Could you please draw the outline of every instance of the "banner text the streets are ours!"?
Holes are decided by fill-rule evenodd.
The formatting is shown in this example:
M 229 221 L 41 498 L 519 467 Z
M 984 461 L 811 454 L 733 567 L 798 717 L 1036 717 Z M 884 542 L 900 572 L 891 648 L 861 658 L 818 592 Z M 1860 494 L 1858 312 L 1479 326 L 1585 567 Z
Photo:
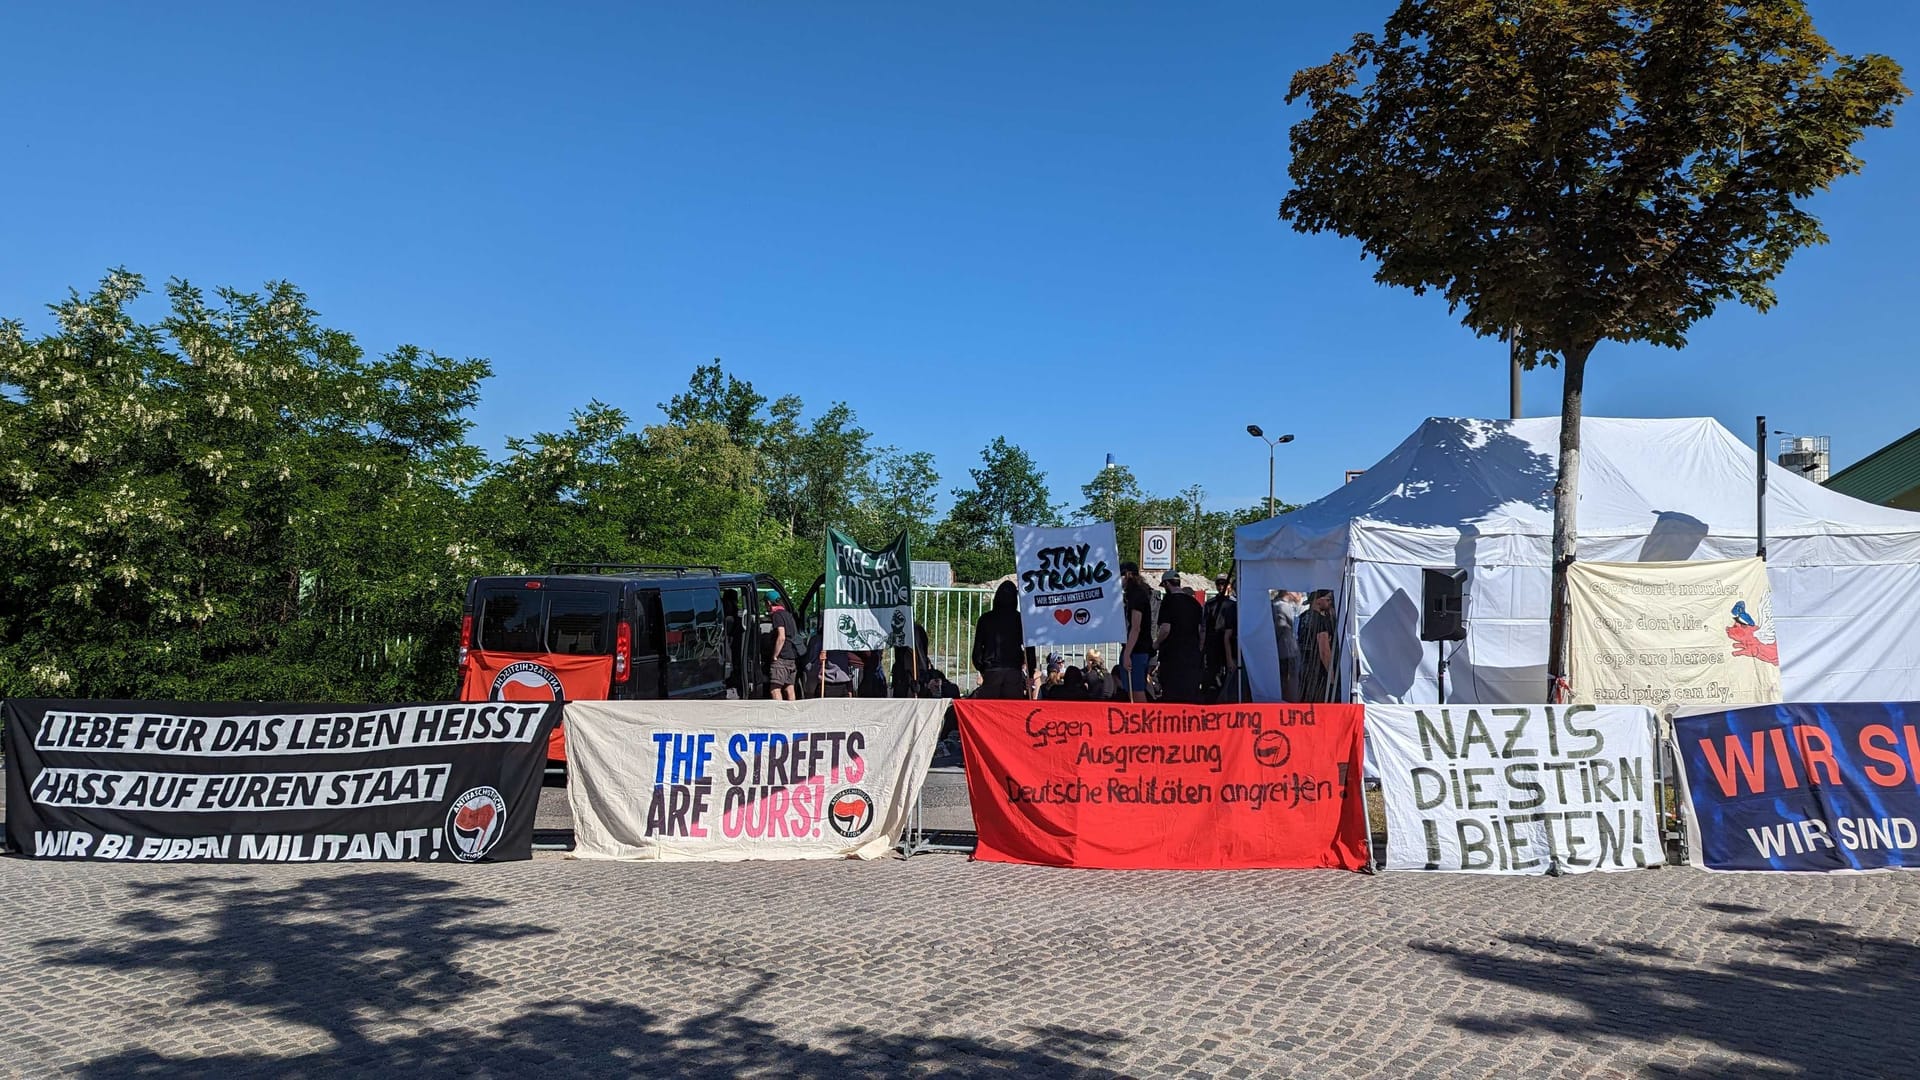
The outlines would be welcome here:
M 1500 874 L 1535 874 L 1634 869 L 1664 863 L 1656 795 L 1659 776 L 1653 713 L 1638 706 L 1368 706 L 1367 728 L 1387 810 L 1388 869 L 1465 871 Z
M 977 834 L 976 859 L 1077 867 L 1176 869 L 1247 867 L 1315 867 L 1363 869 L 1369 860 L 1362 776 L 1361 707 L 1275 704 L 1204 706 L 964 700 L 957 703 L 967 761 L 967 781 Z
M 482 702 L 376 706 L 345 706 L 99 701 L 14 700 L 6 703 L 7 840 L 21 853 L 48 858 L 160 861 L 468 861 L 529 858 L 548 733 L 560 707 L 545 703 Z
M 565 713 L 570 751 L 569 800 L 575 823 L 577 858 L 653 860 L 715 860 L 880 857 L 897 845 L 925 777 L 947 702 L 935 699 L 814 699 L 796 702 L 686 701 L 572 702 Z

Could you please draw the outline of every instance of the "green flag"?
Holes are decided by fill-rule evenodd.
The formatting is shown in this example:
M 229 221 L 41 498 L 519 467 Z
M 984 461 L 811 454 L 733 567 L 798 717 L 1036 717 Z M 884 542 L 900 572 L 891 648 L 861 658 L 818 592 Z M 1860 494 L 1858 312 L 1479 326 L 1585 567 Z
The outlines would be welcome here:
M 913 643 L 910 559 L 907 534 L 903 532 L 883 548 L 870 551 L 839 531 L 827 530 L 826 566 L 822 606 L 825 649 L 860 651 L 909 646 Z

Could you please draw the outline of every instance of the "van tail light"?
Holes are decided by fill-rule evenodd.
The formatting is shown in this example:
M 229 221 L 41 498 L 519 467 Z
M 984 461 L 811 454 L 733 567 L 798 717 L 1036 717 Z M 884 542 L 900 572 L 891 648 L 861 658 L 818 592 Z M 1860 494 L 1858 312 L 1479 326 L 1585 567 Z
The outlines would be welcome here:
M 613 672 L 613 682 L 618 683 L 625 683 L 629 675 L 632 644 L 632 633 L 630 624 L 623 620 L 617 627 L 614 655 Z
M 468 667 L 473 634 L 473 617 L 471 613 L 463 615 L 460 633 L 458 655 L 458 667 L 463 679 Z

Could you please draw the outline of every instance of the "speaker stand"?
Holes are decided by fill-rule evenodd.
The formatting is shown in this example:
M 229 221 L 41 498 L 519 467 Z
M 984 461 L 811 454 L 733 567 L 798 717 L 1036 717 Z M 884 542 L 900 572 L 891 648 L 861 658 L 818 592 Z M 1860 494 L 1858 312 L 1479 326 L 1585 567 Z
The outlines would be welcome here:
M 1448 664 L 1445 651 L 1445 642 L 1436 640 L 1438 703 L 1442 705 L 1446 704 L 1446 674 Z

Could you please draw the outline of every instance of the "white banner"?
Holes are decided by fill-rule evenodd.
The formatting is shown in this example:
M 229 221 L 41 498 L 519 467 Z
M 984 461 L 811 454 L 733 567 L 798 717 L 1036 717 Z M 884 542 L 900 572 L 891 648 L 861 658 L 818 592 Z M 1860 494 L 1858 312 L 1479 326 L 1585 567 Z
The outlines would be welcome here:
M 800 701 L 569 701 L 564 718 L 576 858 L 668 861 L 882 857 L 897 844 L 924 780 L 948 701 L 928 699 L 817 699 Z
M 1370 759 L 1380 777 L 1387 812 L 1388 870 L 1438 870 L 1504 874 L 1534 874 L 1626 870 L 1664 863 L 1655 788 L 1659 779 L 1654 713 L 1645 708 L 1620 706 L 1368 706 L 1365 717 Z
M 1568 573 L 1570 676 L 1573 701 L 1603 704 L 1710 706 L 1774 703 L 1782 701 L 1779 663 L 1765 563 L 1757 558 L 1735 560 L 1644 563 L 1575 562 Z
M 1097 644 L 1125 640 L 1124 610 L 1115 532 L 1111 522 L 1059 528 L 1013 525 L 1016 554 L 1016 581 L 1020 590 L 1025 645 Z

